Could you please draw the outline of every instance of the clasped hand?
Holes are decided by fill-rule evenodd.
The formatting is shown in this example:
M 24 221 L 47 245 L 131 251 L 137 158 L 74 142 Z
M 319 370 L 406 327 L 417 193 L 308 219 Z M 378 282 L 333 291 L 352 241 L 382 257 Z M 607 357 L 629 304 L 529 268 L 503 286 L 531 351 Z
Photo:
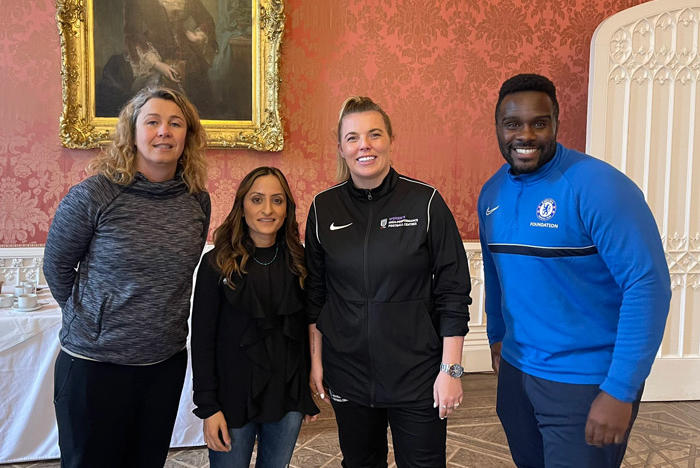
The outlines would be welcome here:
M 617 399 L 602 390 L 591 405 L 586 423 L 585 432 L 586 442 L 590 445 L 600 447 L 610 444 L 620 444 L 624 442 L 630 423 L 632 411 L 632 403 L 624 402 Z

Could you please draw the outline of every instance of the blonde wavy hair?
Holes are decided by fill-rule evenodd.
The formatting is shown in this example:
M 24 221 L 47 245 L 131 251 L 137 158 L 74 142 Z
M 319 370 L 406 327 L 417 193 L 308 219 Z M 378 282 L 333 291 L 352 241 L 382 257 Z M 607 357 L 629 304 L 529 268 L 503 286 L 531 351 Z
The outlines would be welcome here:
M 111 144 L 89 163 L 87 171 L 93 174 L 102 174 L 115 183 L 126 186 L 132 182 L 136 173 L 136 156 L 137 152 L 135 143 L 136 129 L 136 122 L 142 108 L 150 99 L 158 98 L 174 102 L 181 110 L 186 120 L 187 130 L 184 150 L 178 161 L 178 167 L 182 169 L 182 177 L 190 193 L 205 191 L 207 176 L 207 167 L 205 155 L 206 133 L 201 123 L 197 109 L 181 92 L 167 88 L 143 88 L 124 106 L 119 115 L 114 138 Z
M 380 113 L 383 119 L 389 139 L 393 140 L 394 136 L 390 119 L 386 112 L 376 103 L 370 97 L 360 96 L 351 96 L 344 101 L 340 109 L 337 126 L 337 136 L 338 150 L 337 155 L 336 178 L 338 182 L 342 182 L 350 178 L 350 172 L 346 162 L 342 156 L 340 151 L 341 139 L 341 128 L 344 117 L 350 114 L 371 111 L 375 111 Z
M 244 219 L 244 208 L 243 204 L 246 196 L 257 179 L 262 176 L 273 175 L 278 179 L 285 195 L 286 203 L 286 215 L 283 226 L 277 232 L 276 241 L 285 244 L 287 253 L 287 264 L 291 272 L 299 278 L 299 283 L 303 287 L 307 272 L 305 265 L 304 250 L 300 242 L 298 224 L 296 218 L 296 204 L 285 176 L 278 168 L 263 166 L 253 170 L 242 179 L 237 190 L 232 208 L 225 220 L 214 232 L 214 251 L 216 265 L 227 280 L 227 284 L 231 289 L 235 289 L 235 277 L 241 277 L 247 273 L 247 264 L 255 250 L 255 246 L 250 236 L 248 226 Z

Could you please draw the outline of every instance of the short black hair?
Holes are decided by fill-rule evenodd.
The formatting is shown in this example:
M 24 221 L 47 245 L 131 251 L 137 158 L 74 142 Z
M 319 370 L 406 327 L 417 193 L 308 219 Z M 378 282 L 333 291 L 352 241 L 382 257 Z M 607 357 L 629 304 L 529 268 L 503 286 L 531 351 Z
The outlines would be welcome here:
M 508 95 L 525 91 L 536 91 L 543 92 L 548 95 L 552 102 L 553 106 L 553 118 L 558 121 L 559 107 L 556 95 L 556 90 L 555 86 L 551 80 L 544 76 L 536 74 L 518 74 L 506 80 L 502 85 L 500 89 L 498 99 L 495 110 L 495 118 L 498 123 L 498 113 L 502 100 Z

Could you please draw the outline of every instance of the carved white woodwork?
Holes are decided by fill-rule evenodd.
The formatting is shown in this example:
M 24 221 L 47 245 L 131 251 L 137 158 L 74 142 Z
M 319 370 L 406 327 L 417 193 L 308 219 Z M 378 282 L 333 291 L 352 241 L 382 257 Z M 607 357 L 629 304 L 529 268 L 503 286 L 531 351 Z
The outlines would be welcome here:
M 602 22 L 593 36 L 591 51 L 586 152 L 609 162 L 632 178 L 642 190 L 656 219 L 662 237 L 671 276 L 673 296 L 663 342 L 647 386 L 646 396 L 651 394 L 653 398 L 700 398 L 700 268 L 700 126 L 698 81 L 700 77 L 700 0 L 655 0 L 618 13 Z M 690 374 L 685 382 L 682 373 Z
M 469 309 L 470 314 L 469 331 L 465 339 L 462 363 L 467 371 L 474 372 L 491 371 L 491 364 L 490 349 L 486 332 L 486 327 L 484 284 L 482 253 L 478 242 L 465 242 L 464 247 L 468 258 L 471 281 L 471 294 L 472 303 Z
M 35 285 L 44 284 L 45 282 L 42 271 L 43 259 L 43 248 L 4 248 L 0 250 L 0 281 L 10 286 L 16 285 L 25 282 L 30 282 Z

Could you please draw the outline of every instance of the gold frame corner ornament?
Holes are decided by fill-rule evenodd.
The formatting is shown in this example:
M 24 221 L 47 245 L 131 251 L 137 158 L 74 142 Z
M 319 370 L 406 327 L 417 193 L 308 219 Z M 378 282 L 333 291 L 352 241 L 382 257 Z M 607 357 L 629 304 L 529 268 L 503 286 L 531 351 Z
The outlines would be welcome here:
M 253 17 L 252 50 L 252 119 L 244 121 L 228 120 L 202 120 L 207 136 L 207 147 L 212 148 L 240 148 L 261 151 L 281 151 L 285 143 L 279 108 L 279 58 L 285 18 L 283 0 L 251 0 Z M 56 19 L 59 32 L 61 49 L 62 111 L 59 122 L 59 135 L 62 145 L 68 148 L 89 149 L 107 144 L 112 140 L 117 117 L 96 117 L 95 109 L 94 46 L 92 41 L 94 31 L 93 2 L 99 0 L 56 0 Z

